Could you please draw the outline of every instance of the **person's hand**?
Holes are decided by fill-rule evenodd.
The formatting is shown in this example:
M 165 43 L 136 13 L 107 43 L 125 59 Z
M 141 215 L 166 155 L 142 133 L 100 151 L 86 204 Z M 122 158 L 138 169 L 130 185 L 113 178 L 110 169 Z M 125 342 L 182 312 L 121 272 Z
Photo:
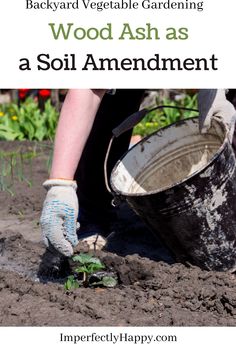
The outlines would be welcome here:
M 214 117 L 219 119 L 226 125 L 229 130 L 229 137 L 232 142 L 232 140 L 234 131 L 234 127 L 236 118 L 236 112 L 233 105 L 226 99 L 225 93 L 224 89 L 203 89 L 199 91 L 198 98 L 199 120 L 199 127 L 201 134 L 207 133 L 207 132 L 211 126 L 211 122 Z
M 59 252 L 65 256 L 70 257 L 73 253 L 73 249 L 78 243 L 76 231 L 78 212 L 78 199 L 76 193 L 77 185 L 75 181 L 56 179 L 49 179 L 42 184 L 48 190 L 44 203 L 40 221 L 44 243 L 48 248 L 51 245 Z

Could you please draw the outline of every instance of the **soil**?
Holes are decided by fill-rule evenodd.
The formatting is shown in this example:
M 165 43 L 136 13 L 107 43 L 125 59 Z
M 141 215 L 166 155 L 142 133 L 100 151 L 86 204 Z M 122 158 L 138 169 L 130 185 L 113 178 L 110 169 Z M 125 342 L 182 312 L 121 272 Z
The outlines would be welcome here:
M 117 273 L 119 281 L 117 288 L 80 288 L 67 293 L 64 289 L 63 283 L 70 268 L 68 261 L 57 257 L 45 249 L 40 237 L 39 219 L 45 192 L 41 185 L 47 177 L 47 162 L 50 155 L 50 147 L 37 146 L 37 157 L 32 159 L 32 169 L 29 163 L 24 163 L 24 174 L 32 184 L 31 186 L 25 181 L 19 181 L 18 177 L 14 175 L 14 183 L 8 190 L 0 193 L 0 322 L 1 326 L 236 326 L 236 279 L 234 274 L 204 271 L 195 266 L 175 263 L 168 251 L 155 239 L 127 206 L 122 206 L 119 211 L 120 222 L 116 229 L 116 233 L 110 236 L 106 250 L 95 252 L 109 269 Z M 0 142 L 0 151 L 5 153 L 11 151 L 32 151 L 33 145 L 29 143 L 12 143 Z

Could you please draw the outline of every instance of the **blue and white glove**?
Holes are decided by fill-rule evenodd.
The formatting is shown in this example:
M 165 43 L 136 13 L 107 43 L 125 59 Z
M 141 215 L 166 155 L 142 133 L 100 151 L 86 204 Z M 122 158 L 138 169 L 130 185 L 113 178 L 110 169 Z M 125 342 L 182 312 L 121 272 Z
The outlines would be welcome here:
M 43 185 L 46 189 L 48 191 L 44 203 L 40 221 L 44 243 L 48 247 L 51 245 L 59 252 L 65 256 L 70 257 L 73 253 L 73 249 L 78 243 L 76 232 L 78 212 L 78 199 L 76 193 L 77 186 L 76 181 L 56 179 L 49 179 L 44 182 Z
M 232 143 L 233 136 L 236 117 L 236 112 L 234 107 L 226 98 L 224 89 L 199 89 L 198 99 L 199 119 L 199 129 L 202 134 L 206 133 L 211 126 L 211 122 L 214 117 L 219 119 L 226 125 L 229 130 L 229 138 Z

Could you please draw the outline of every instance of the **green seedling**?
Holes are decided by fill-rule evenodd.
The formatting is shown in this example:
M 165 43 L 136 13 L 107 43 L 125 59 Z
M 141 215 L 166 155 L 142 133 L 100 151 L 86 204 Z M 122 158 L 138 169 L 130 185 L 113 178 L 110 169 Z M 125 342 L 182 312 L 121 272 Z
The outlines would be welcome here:
M 78 282 L 73 275 L 72 275 L 68 276 L 68 277 L 64 285 L 65 290 L 69 290 L 78 288 L 79 287 L 79 283 Z
M 32 185 L 32 177 L 33 173 L 32 168 L 32 163 L 33 159 L 37 157 L 36 151 L 32 151 L 22 152 L 21 150 L 15 151 L 5 152 L 0 150 L 0 190 L 9 192 L 12 196 L 14 193 L 11 189 L 14 183 L 14 177 L 20 181 L 26 182 L 29 187 L 33 186 Z M 26 172 L 29 176 L 29 180 L 26 176 Z M 27 167 L 27 171 L 25 170 Z
M 12 195 L 14 195 L 14 191 L 13 187 L 16 180 L 26 183 L 30 188 L 33 183 L 33 169 L 35 162 L 37 158 L 45 158 L 45 155 L 49 156 L 45 162 L 45 168 L 49 169 L 49 165 L 48 161 L 52 159 L 53 149 L 51 143 L 39 142 L 33 142 L 27 150 L 20 148 L 16 150 L 10 151 L 4 151 L 0 149 L 0 191 L 4 191 L 8 192 Z
M 82 254 L 74 256 L 72 259 L 74 261 L 79 263 L 79 267 L 76 268 L 75 271 L 78 275 L 81 274 L 83 274 L 83 281 L 82 279 L 83 284 L 85 287 L 88 286 L 88 279 L 90 274 L 92 274 L 97 271 L 104 269 L 105 267 L 99 259 L 88 254 L 83 254 L 82 252 Z
M 104 276 L 101 281 L 97 282 L 96 281 L 96 285 L 102 285 L 102 286 L 111 288 L 116 286 L 117 285 L 117 281 L 114 277 L 110 276 Z
M 96 281 L 90 284 L 89 280 L 92 275 L 96 275 L 96 273 L 105 269 L 105 265 L 95 256 L 88 254 L 82 253 L 72 257 L 72 261 L 78 263 L 74 271 L 74 275 L 70 275 L 67 279 L 64 285 L 65 290 L 71 290 L 77 288 L 81 285 L 87 287 L 93 285 L 101 285 L 107 287 L 116 287 L 117 281 L 114 277 L 105 275 L 101 277 L 99 281 Z

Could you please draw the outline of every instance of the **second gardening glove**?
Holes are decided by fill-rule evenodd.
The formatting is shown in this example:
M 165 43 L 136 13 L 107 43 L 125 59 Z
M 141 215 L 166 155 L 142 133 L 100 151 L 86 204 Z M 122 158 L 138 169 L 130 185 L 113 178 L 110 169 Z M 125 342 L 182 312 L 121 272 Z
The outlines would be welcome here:
M 199 91 L 198 98 L 199 120 L 199 124 L 200 132 L 203 134 L 207 132 L 211 125 L 211 120 L 215 117 L 223 121 L 229 130 L 229 137 L 232 142 L 236 117 L 236 112 L 233 105 L 226 99 L 225 93 L 225 89 L 203 89 Z
M 76 232 L 78 212 L 78 199 L 76 193 L 77 186 L 76 181 L 56 179 L 49 179 L 44 182 L 43 185 L 46 189 L 48 191 L 44 203 L 40 222 L 42 230 L 43 239 L 47 248 L 51 244 L 57 251 L 66 256 L 69 257 L 73 254 L 73 249 L 78 243 Z

